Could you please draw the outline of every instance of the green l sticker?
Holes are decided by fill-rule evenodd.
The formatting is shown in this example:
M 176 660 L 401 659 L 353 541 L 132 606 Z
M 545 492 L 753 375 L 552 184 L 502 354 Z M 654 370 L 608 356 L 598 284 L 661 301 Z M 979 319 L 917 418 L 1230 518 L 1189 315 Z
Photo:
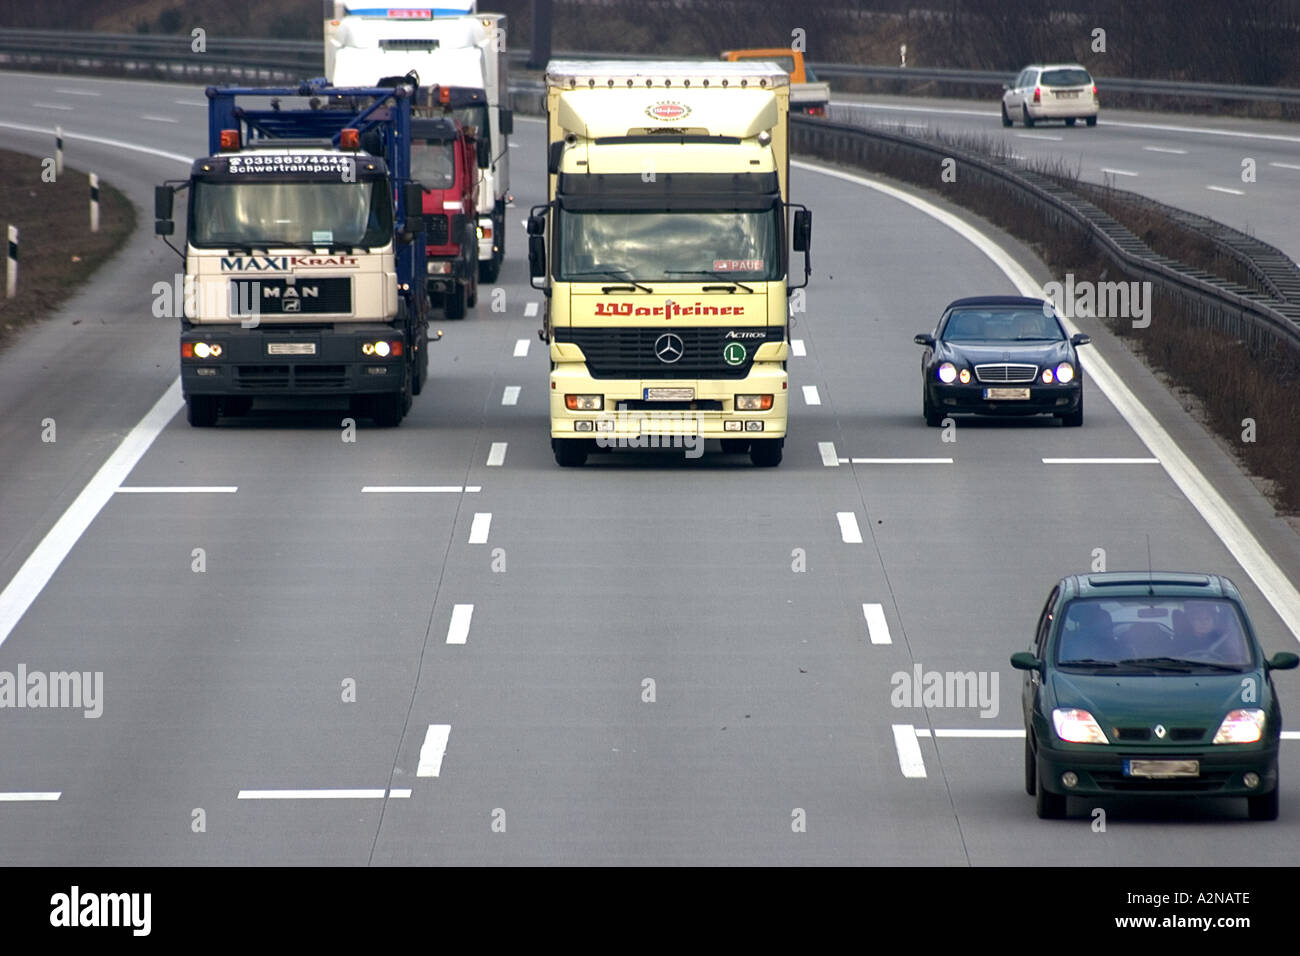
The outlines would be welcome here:
M 734 366 L 742 364 L 746 357 L 746 350 L 744 346 L 738 342 L 730 342 L 724 349 L 724 359 L 730 365 Z

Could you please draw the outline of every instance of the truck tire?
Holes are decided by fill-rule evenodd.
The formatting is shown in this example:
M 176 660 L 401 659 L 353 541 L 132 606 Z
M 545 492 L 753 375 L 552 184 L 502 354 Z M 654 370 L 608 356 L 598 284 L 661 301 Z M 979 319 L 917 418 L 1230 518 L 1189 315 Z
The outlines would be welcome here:
M 552 444 L 557 464 L 563 467 L 575 467 L 582 466 L 585 462 L 590 448 L 588 440 L 582 439 L 552 439 Z
M 757 467 L 775 467 L 781 463 L 783 455 L 783 439 L 757 439 L 751 441 L 750 454 L 752 464 Z
M 457 286 L 454 292 L 446 293 L 444 303 L 445 316 L 449 320 L 457 320 L 465 318 L 467 294 L 465 286 L 462 284 Z
M 721 449 L 724 454 L 744 454 L 748 453 L 751 443 L 749 439 L 724 439 L 721 439 Z
M 415 362 L 412 377 L 411 394 L 420 395 L 428 376 L 429 358 L 429 343 L 426 334 L 418 347 L 418 357 Z
M 210 427 L 215 424 L 218 416 L 218 398 L 214 396 L 201 395 L 187 397 L 186 402 L 188 423 L 193 427 Z
M 499 276 L 501 266 L 501 262 L 499 258 L 495 257 L 493 259 L 479 262 L 479 281 L 486 283 L 492 283 L 496 282 Z
M 405 392 L 395 392 L 372 396 L 370 409 L 372 418 L 377 426 L 385 428 L 395 427 L 399 425 L 404 415 L 404 406 Z
M 253 398 L 245 396 L 227 397 L 221 400 L 220 407 L 220 415 L 232 417 L 241 417 L 250 413 L 253 405 Z
M 478 282 L 477 275 L 473 275 L 468 287 L 466 302 L 469 308 L 475 308 L 477 304 L 478 294 Z

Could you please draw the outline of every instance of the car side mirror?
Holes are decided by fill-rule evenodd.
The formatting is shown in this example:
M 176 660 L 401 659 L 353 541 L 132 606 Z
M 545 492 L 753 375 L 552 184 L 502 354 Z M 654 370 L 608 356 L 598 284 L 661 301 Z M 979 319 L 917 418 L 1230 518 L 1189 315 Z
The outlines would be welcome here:
M 805 252 L 809 250 L 811 245 L 811 211 L 805 209 L 796 211 L 793 226 L 793 247 L 795 252 Z
M 1043 668 L 1043 662 L 1037 658 L 1030 652 L 1023 651 L 1011 655 L 1010 662 L 1013 668 L 1020 670 L 1042 672 Z
M 1085 333 L 1076 333 L 1071 338 L 1071 344 L 1075 346 L 1087 345 L 1091 343 L 1091 339 L 1089 335 Z
M 1266 661 L 1266 669 L 1271 670 L 1286 670 L 1295 669 L 1300 663 L 1300 656 L 1291 652 L 1279 652 L 1270 659 Z
M 1008 85 L 1004 84 L 1003 83 L 1002 88 L 1004 92 L 1009 92 L 1012 88 Z
M 914 336 L 914 343 L 918 345 L 929 347 L 934 347 L 935 343 L 935 339 L 934 336 L 928 333 L 919 333 Z

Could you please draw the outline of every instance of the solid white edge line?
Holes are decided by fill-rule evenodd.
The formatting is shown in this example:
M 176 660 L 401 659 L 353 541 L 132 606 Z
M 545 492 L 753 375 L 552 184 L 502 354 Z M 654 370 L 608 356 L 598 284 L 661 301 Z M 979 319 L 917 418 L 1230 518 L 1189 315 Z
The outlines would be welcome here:
M 521 338 L 516 341 L 513 353 L 513 357 L 525 357 L 529 354 L 530 340 L 526 338 Z
M 1100 172 L 1127 177 L 1138 177 L 1140 174 L 1136 172 L 1106 167 L 1100 167 Z
M 45 109 L 51 109 L 61 111 L 73 111 L 74 107 L 67 105 L 45 103 L 43 102 L 34 102 L 30 104 L 32 108 Z
M 855 512 L 838 512 L 836 516 L 841 530 L 842 540 L 846 543 L 864 543 Z
M 189 167 L 193 161 L 193 157 L 113 139 L 69 132 L 65 130 L 62 137 L 66 140 L 79 140 L 179 161 Z M 54 128 L 50 128 L 0 121 L 0 128 L 3 128 L 54 136 Z
M 161 122 L 174 124 L 179 122 L 179 120 L 174 118 L 146 114 L 142 114 L 138 117 L 143 120 Z
M 1300 740 L 1300 731 L 1281 731 L 1281 739 L 1296 740 Z
M 951 464 L 955 461 L 951 458 L 852 458 L 848 460 L 853 464 Z
M 1188 151 L 1183 149 L 1170 148 L 1150 146 L 1143 146 L 1142 150 L 1165 154 L 1186 155 Z
M 51 802 L 58 801 L 61 796 L 61 792 L 0 792 L 0 802 Z
M 791 339 L 791 350 L 794 357 L 806 357 L 806 347 L 803 339 Z
M 115 491 L 119 494 L 173 494 L 196 493 L 237 493 L 237 486 L 119 486 Z
M 427 729 L 426 736 L 421 748 L 417 770 L 417 777 L 439 777 L 449 738 L 450 725 L 442 724 L 430 724 Z
M 1023 729 L 1016 730 L 1012 729 L 937 729 L 932 732 L 928 729 L 917 729 L 917 738 L 995 739 L 1013 739 L 1022 738 L 1026 735 Z
M 299 800 L 322 799 L 383 799 L 388 792 L 384 787 L 377 789 L 295 789 L 273 790 L 239 790 L 237 800 Z
M 830 442 L 819 442 L 818 445 L 819 452 L 824 466 L 829 467 L 838 467 L 839 463 L 834 444 Z
M 1093 349 L 1080 358 L 1084 369 L 1153 455 L 1161 461 L 1162 467 L 1238 562 L 1295 637 L 1300 642 L 1300 593 L 1264 549 L 1222 496 L 1209 483 L 1163 427 L 1159 425 L 1099 353 Z M 889 195 L 921 211 L 954 230 L 982 251 L 1016 287 L 1021 295 L 1049 299 L 1025 269 L 991 239 L 952 214 L 895 187 L 801 161 L 792 161 L 791 166 L 856 183 Z M 1061 318 L 1069 334 L 1079 331 L 1070 318 Z
M 1063 141 L 1063 137 L 1040 134 L 1020 133 L 1016 134 L 1018 138 L 1022 138 L 1053 141 L 1059 142 Z
M 1300 165 L 1280 162 L 1270 162 L 1268 165 L 1276 168 L 1291 170 L 1300 170 Z
M 901 772 L 905 778 L 923 778 L 927 776 L 923 758 L 914 726 L 910 724 L 893 724 L 892 729 Z
M 472 522 L 468 544 L 486 544 L 489 537 L 492 513 L 475 513 Z
M 804 385 L 802 388 L 803 397 L 806 404 L 810 406 L 814 406 L 821 405 L 821 400 L 816 385 Z
M 1221 193 L 1240 196 L 1245 194 L 1243 190 L 1236 189 L 1212 185 L 1208 185 L 1204 188 L 1211 191 L 1215 191 Z
M 499 467 L 503 466 L 508 446 L 508 442 L 492 442 L 486 462 L 486 466 L 493 467 Z
M 466 645 L 471 623 L 474 606 L 473 604 L 456 604 L 453 608 L 446 639 L 447 645 Z
M 481 486 L 363 486 L 362 493 L 396 493 L 400 494 L 407 493 L 475 493 L 481 491 Z
M 61 88 L 55 88 L 53 92 L 62 94 L 87 96 L 96 97 L 103 95 L 98 92 Z
M 41 541 L 0 594 L 0 647 L 4 644 L 19 621 L 39 595 L 79 539 L 168 423 L 183 406 L 180 380 L 178 376 L 136 426 L 131 430 Z
M 1042 463 L 1055 465 L 1066 464 L 1160 464 L 1159 458 L 1133 458 L 1042 458 Z
M 874 645 L 884 645 L 893 644 L 884 612 L 883 605 L 876 603 L 863 603 L 862 607 L 871 642 Z
M 503 391 L 501 403 L 504 406 L 513 406 L 517 404 L 519 396 L 521 390 L 521 386 L 506 386 Z

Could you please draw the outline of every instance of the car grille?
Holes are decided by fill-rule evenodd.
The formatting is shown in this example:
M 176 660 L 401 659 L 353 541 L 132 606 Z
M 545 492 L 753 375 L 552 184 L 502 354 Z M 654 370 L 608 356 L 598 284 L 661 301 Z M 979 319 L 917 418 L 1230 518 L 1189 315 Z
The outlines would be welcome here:
M 448 217 L 444 215 L 425 215 L 426 236 L 425 241 L 428 246 L 441 246 L 448 244 L 449 230 L 449 224 Z
M 1112 735 L 1117 742 L 1146 742 L 1158 740 L 1150 727 L 1142 726 L 1120 727 L 1112 728 Z M 1179 743 L 1198 742 L 1202 740 L 1207 732 L 1207 728 L 1190 727 L 1192 728 L 1170 728 L 1166 740 L 1170 743 Z
M 724 358 L 724 349 L 738 340 L 726 338 L 731 329 L 723 327 L 671 328 L 590 328 L 556 329 L 555 341 L 573 343 L 583 350 L 590 375 L 598 379 L 639 378 L 668 379 L 697 378 L 741 379 L 749 373 L 755 351 L 766 341 L 781 341 L 785 335 L 782 328 L 766 329 L 766 338 L 739 340 L 745 351 L 744 359 L 737 365 L 729 365 Z M 674 363 L 664 363 L 656 356 L 655 342 L 668 332 L 681 339 L 682 357 Z
M 978 381 L 985 383 L 1025 383 L 1032 382 L 1037 378 L 1038 367 L 1034 365 L 1002 363 L 993 364 L 975 365 L 975 371 Z
M 1117 792 L 1132 791 L 1160 791 L 1172 793 L 1187 792 L 1211 792 L 1223 789 L 1231 781 L 1231 773 L 1227 771 L 1218 771 L 1202 772 L 1201 776 L 1194 778 L 1145 778 L 1124 776 L 1122 772 L 1102 771 L 1092 771 L 1093 780 L 1100 789 Z

